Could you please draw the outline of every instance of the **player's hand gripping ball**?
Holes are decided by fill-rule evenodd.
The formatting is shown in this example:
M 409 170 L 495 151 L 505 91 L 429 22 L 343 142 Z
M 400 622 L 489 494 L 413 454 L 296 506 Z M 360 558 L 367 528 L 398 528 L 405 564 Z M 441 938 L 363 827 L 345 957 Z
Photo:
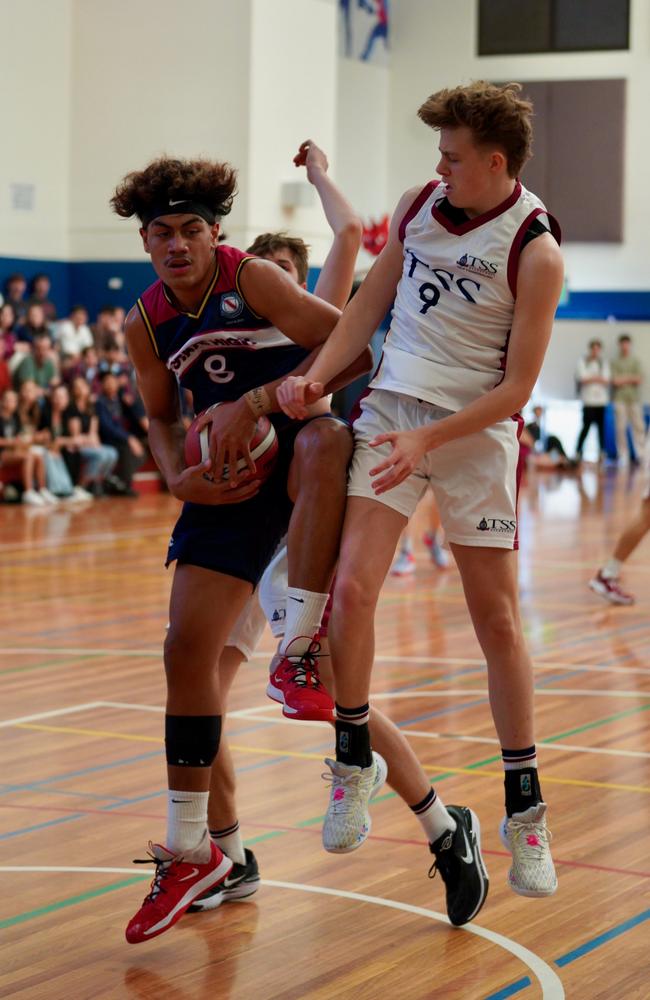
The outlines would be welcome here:
M 242 478 L 241 484 L 254 478 L 264 482 L 269 478 L 277 462 L 279 446 L 277 435 L 274 426 L 265 415 L 258 418 L 255 431 L 249 445 L 251 455 L 256 467 L 255 475 L 249 474 Z M 198 431 L 196 425 L 202 414 L 198 414 L 187 431 L 184 444 L 184 453 L 187 466 L 195 466 L 210 459 L 210 433 L 213 425 L 207 424 Z M 244 458 L 240 458 L 237 463 L 237 469 L 240 474 L 248 468 Z M 224 468 L 223 479 L 228 479 L 228 464 Z M 205 478 L 212 478 L 207 473 Z

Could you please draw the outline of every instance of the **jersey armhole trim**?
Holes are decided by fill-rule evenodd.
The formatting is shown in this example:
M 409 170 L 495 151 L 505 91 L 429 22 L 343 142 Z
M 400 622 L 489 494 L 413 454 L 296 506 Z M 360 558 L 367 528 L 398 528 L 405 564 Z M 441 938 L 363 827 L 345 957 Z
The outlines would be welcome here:
M 414 200 L 401 220 L 398 233 L 400 242 L 404 243 L 406 228 L 409 222 L 415 217 L 431 194 L 439 184 L 439 181 L 434 180 L 427 183 Z
M 240 273 L 243 267 L 248 261 L 260 259 L 254 255 L 250 255 L 242 258 L 237 267 L 235 275 L 235 286 L 238 293 L 254 317 L 258 319 L 266 319 L 264 317 L 254 311 L 243 292 L 240 285 Z
M 153 328 L 142 299 L 138 297 L 137 304 L 139 312 L 147 330 L 151 344 L 155 353 L 158 358 L 160 357 Z
M 516 298 L 519 260 L 524 237 L 532 222 L 540 216 L 547 216 L 551 234 L 560 245 L 561 239 L 561 230 L 557 221 L 544 207 L 535 209 L 527 216 L 518 229 L 510 249 L 507 266 L 507 279 L 510 290 L 514 298 Z

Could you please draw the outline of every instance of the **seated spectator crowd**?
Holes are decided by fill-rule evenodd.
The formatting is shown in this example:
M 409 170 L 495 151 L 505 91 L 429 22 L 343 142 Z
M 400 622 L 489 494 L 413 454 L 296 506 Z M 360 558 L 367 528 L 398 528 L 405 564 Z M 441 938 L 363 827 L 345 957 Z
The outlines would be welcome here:
M 25 298 L 27 283 L 22 275 L 12 275 L 5 283 L 4 303 L 0 306 L 0 499 L 44 507 L 64 501 L 88 501 L 106 494 L 128 497 L 138 496 L 132 486 L 134 474 L 146 458 L 147 420 L 125 349 L 123 308 L 108 306 L 101 310 L 92 328 L 85 306 L 75 305 L 67 317 L 57 322 L 55 306 L 48 299 L 50 284 L 48 276 L 39 274 L 31 283 L 31 297 Z

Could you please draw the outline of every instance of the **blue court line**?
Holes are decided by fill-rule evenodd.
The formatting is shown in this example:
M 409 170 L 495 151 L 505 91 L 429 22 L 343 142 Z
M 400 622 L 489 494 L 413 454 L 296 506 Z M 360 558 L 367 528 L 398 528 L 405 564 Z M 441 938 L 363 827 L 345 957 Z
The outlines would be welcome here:
M 4 840 L 43 829 L 51 826 L 58 825 L 83 818 L 85 814 L 73 814 L 61 818 L 37 824 L 24 828 L 20 828 L 16 830 L 10 831 L 0 835 L 0 840 Z
M 530 977 L 524 977 L 511 985 L 489 995 L 485 1000 L 505 1000 L 519 992 L 532 984 Z
M 617 937 L 638 925 L 650 919 L 650 908 L 641 913 L 614 927 L 570 952 L 555 960 L 556 965 L 563 967 L 569 964 L 594 950 L 603 944 Z
M 39 781 L 13 786 L 12 789 L 0 791 L 0 795 L 4 795 L 10 792 L 38 789 L 40 786 L 69 780 L 73 778 L 83 776 L 90 773 L 94 773 L 119 767 L 161 755 L 163 752 L 161 744 L 162 749 L 109 763 L 94 766 L 76 771 L 55 776 Z
M 641 913 L 615 926 L 609 930 L 595 937 L 555 960 L 554 964 L 560 968 L 564 967 L 595 950 L 604 944 L 618 937 L 642 923 L 650 919 L 650 908 Z M 527 988 L 532 983 L 529 978 L 525 977 L 490 995 L 483 1000 L 504 1000 Z

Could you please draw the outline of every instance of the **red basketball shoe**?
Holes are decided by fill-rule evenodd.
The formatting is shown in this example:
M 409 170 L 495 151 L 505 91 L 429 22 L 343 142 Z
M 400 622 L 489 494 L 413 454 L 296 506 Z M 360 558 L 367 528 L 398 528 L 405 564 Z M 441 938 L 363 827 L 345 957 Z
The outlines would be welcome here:
M 317 721 L 332 721 L 334 717 L 334 703 L 321 681 L 318 673 L 317 660 L 321 645 L 314 639 L 307 652 L 300 655 L 292 655 L 288 653 L 283 656 L 276 655 L 272 660 L 267 692 L 268 697 L 283 705 L 283 715 L 290 719 Z
M 210 840 L 210 860 L 206 863 L 198 863 L 184 860 L 182 856 L 173 854 L 161 845 L 149 843 L 150 858 L 136 863 L 155 863 L 156 869 L 149 893 L 126 928 L 126 938 L 129 943 L 138 943 L 149 940 L 167 930 L 180 919 L 194 900 L 208 889 L 222 882 L 232 870 L 233 862 Z
M 635 603 L 635 599 L 633 595 L 623 590 L 617 577 L 604 577 L 600 569 L 596 576 L 589 581 L 589 587 L 612 604 L 628 606 Z

